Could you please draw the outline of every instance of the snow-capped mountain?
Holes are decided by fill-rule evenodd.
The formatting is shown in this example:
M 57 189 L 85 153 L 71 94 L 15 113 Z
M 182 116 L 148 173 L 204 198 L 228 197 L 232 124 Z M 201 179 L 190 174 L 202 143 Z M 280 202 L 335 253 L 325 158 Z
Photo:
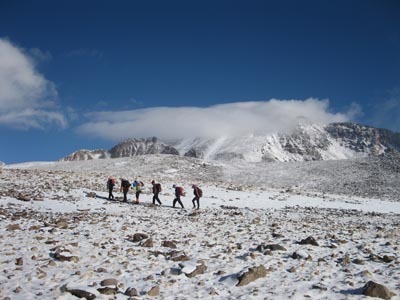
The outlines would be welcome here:
M 107 150 L 101 149 L 93 150 L 81 149 L 67 156 L 62 159 L 64 161 L 76 161 L 85 160 L 100 159 L 109 158 L 110 156 L 109 152 Z
M 63 161 L 68 161 L 87 160 L 96 159 L 113 158 L 128 157 L 149 154 L 168 154 L 179 155 L 179 153 L 176 149 L 171 146 L 164 143 L 155 137 L 151 137 L 153 138 L 129 139 L 124 141 L 118 144 L 109 150 L 102 150 L 104 149 L 90 151 L 92 150 L 85 150 L 87 149 L 77 151 L 61 159 Z
M 299 125 L 290 133 L 279 133 L 267 135 L 251 135 L 239 137 L 223 137 L 215 139 L 201 138 L 185 139 L 173 142 L 162 142 L 155 137 L 146 139 L 129 139 L 117 145 L 108 151 L 102 150 L 91 151 L 87 150 L 80 150 L 62 159 L 63 160 L 79 160 L 126 157 L 149 154 L 169 154 L 200 158 L 207 160 L 223 160 L 242 159 L 250 162 L 269 161 L 297 161 L 332 160 L 379 155 L 389 151 L 400 151 L 400 134 L 387 130 L 351 123 L 335 123 L 324 126 L 304 123 Z
M 174 148 L 169 145 L 165 144 L 155 137 L 150 138 L 142 139 L 129 139 L 122 142 L 110 149 L 109 152 L 112 158 L 126 157 L 142 155 L 149 154 L 166 154 L 179 155 L 179 152 Z

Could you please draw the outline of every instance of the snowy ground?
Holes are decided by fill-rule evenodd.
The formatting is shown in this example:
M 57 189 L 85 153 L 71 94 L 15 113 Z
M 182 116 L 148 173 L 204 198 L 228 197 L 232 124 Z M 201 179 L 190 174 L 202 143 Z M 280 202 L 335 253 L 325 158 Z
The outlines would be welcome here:
M 369 197 L 352 196 L 346 191 L 340 195 L 328 194 L 317 185 L 309 189 L 303 185 L 283 182 L 283 175 L 267 180 L 269 173 L 259 166 L 244 170 L 244 165 L 229 165 L 206 163 L 192 159 L 157 156 L 147 156 L 138 158 L 86 162 L 26 164 L 5 167 L 0 175 L 0 235 L 2 242 L 0 253 L 0 299 L 75 299 L 78 292 L 101 299 L 129 299 L 125 293 L 128 288 L 136 288 L 137 295 L 131 298 L 146 299 L 155 297 L 169 299 L 365 299 L 360 290 L 370 279 L 383 285 L 396 294 L 392 299 L 400 299 L 400 268 L 399 264 L 400 230 L 400 204 L 396 190 L 390 194 L 390 186 L 381 185 L 386 197 Z M 151 206 L 151 194 L 142 194 L 140 206 L 106 199 L 105 180 L 109 176 L 143 179 L 148 189 L 152 178 L 163 182 L 162 206 Z M 183 184 L 188 194 L 183 200 L 186 209 L 172 209 L 172 183 Z M 263 266 L 266 274 L 244 286 L 238 286 L 240 275 L 251 267 Z M 192 210 L 190 184 L 199 183 L 204 192 L 200 210 Z M 289 170 L 301 169 L 300 175 L 307 169 L 304 163 L 288 165 Z M 276 174 L 284 174 L 284 165 L 271 164 L 268 170 L 277 170 Z M 308 237 L 313 237 L 319 245 L 299 244 Z M 398 180 L 389 172 L 385 172 L 388 182 Z M 106 279 L 114 279 L 107 288 L 100 283 Z M 147 237 L 139 241 L 138 233 L 145 233 Z M 348 169 L 341 180 L 349 180 Z M 246 180 L 239 180 L 242 173 L 246 171 Z M 133 202 L 133 193 L 128 199 Z

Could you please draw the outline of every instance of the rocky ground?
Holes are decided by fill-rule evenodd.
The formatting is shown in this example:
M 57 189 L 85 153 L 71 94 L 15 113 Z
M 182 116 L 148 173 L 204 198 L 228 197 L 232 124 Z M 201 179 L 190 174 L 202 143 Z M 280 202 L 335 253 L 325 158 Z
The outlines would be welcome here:
M 400 244 L 399 213 L 362 212 L 358 210 L 289 206 L 278 209 L 251 208 L 251 201 L 260 192 L 254 183 L 246 185 L 244 193 L 248 196 L 249 208 L 237 208 L 233 186 L 243 188 L 238 181 L 224 182 L 228 176 L 236 177 L 218 165 L 208 165 L 198 161 L 188 160 L 184 163 L 168 164 L 169 168 L 153 169 L 150 173 L 138 166 L 145 165 L 148 169 L 150 164 L 110 160 L 106 173 L 95 166 L 54 165 L 46 169 L 4 169 L 0 175 L 0 237 L 3 242 L 0 251 L 0 299 L 75 299 L 80 296 L 89 299 L 149 299 L 155 297 L 162 299 L 363 299 L 365 294 L 385 298 L 400 299 L 400 277 L 399 250 Z M 204 190 L 211 189 L 212 184 L 228 187 L 207 196 L 203 202 L 212 201 L 220 205 L 199 210 L 170 208 L 164 200 L 172 197 L 167 189 L 162 194 L 163 206 L 150 206 L 150 195 L 143 195 L 141 206 L 106 200 L 105 181 L 110 172 L 116 175 L 125 173 L 127 177 L 140 176 L 147 182 L 155 176 L 174 182 L 179 181 L 190 182 L 202 174 Z M 284 196 L 292 191 L 280 190 L 277 195 Z M 393 168 L 393 164 L 389 162 L 385 168 Z M 388 197 L 396 200 L 396 193 Z M 354 162 L 362 168 L 364 163 Z
M 136 157 L 117 159 L 109 159 L 75 162 L 64 162 L 36 164 L 21 164 L 10 167 L 26 169 L 42 169 L 48 171 L 72 171 L 78 174 L 74 182 L 75 186 L 90 188 L 90 184 L 95 184 L 97 189 L 104 186 L 104 177 L 111 175 L 117 178 L 140 178 L 147 184 L 154 178 L 160 181 L 171 181 L 181 184 L 188 184 L 194 183 L 227 187 L 231 186 L 248 190 L 273 188 L 293 191 L 297 193 L 306 193 L 313 192 L 384 199 L 392 201 L 400 201 L 400 153 L 390 153 L 381 156 L 356 159 L 306 162 L 250 163 L 239 160 L 227 162 L 204 161 L 196 159 L 171 155 L 145 155 Z M 80 180 L 79 176 L 88 173 L 94 176 L 86 176 Z
M 299 191 L 316 191 L 326 193 L 353 196 L 370 197 L 395 201 L 400 201 L 400 155 L 397 153 L 391 153 L 380 156 L 348 160 L 339 160 L 306 162 L 251 164 L 243 164 L 229 165 L 224 168 L 226 181 L 230 181 L 236 183 L 241 181 L 248 184 L 272 188 L 291 189 Z

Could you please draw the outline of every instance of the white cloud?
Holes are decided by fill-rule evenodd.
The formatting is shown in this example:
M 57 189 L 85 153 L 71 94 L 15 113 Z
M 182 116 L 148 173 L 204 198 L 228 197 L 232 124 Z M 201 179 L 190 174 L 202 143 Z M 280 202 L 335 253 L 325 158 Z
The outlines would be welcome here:
M 40 73 L 35 70 L 35 64 L 33 60 L 20 49 L 7 40 L 0 38 L 0 125 L 9 126 L 22 129 L 35 128 L 43 128 L 45 125 L 54 123 L 64 128 L 67 124 L 65 117 L 54 109 L 56 105 L 57 92 L 53 83 L 45 79 Z
M 163 139 L 195 137 L 207 137 L 211 138 L 225 136 L 231 137 L 252 134 L 258 135 L 279 132 L 287 132 L 294 128 L 299 122 L 306 120 L 313 123 L 323 124 L 348 121 L 352 118 L 353 109 L 343 113 L 329 113 L 329 101 L 310 98 L 306 100 L 282 100 L 272 99 L 268 101 L 250 102 L 241 102 L 216 105 L 204 108 L 196 107 L 162 107 L 113 112 L 99 112 L 91 113 L 86 116 L 90 121 L 80 126 L 77 130 L 83 134 L 116 141 L 131 137 L 143 137 L 156 136 Z

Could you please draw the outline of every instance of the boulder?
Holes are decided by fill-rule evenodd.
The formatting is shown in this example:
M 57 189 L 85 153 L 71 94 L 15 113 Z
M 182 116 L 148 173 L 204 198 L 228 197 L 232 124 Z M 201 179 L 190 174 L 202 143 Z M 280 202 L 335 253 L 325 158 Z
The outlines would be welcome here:
M 55 224 L 55 227 L 61 229 L 68 229 L 68 224 L 67 220 L 63 219 L 58 220 Z
M 131 287 L 130 287 L 128 288 L 127 288 L 124 294 L 127 296 L 132 297 L 138 296 L 139 295 L 136 289 Z
M 65 289 L 65 291 L 70 293 L 74 296 L 78 297 L 79 298 L 84 298 L 88 300 L 92 300 L 96 298 L 96 295 L 93 293 L 82 289 L 76 288 L 68 288 L 68 286 L 66 286 Z
M 19 266 L 23 265 L 23 259 L 24 258 L 20 257 L 16 259 L 16 261 L 15 265 Z
M 153 287 L 149 290 L 147 294 L 148 294 L 148 296 L 154 297 L 159 295 L 160 291 L 160 290 L 159 286 L 155 286 Z
M 192 278 L 200 274 L 204 274 L 207 269 L 207 266 L 203 263 L 205 262 L 200 261 L 195 264 L 191 262 L 184 263 L 180 263 L 179 265 L 182 269 L 182 271 L 188 278 Z
M 143 240 L 148 238 L 148 235 L 143 233 L 136 233 L 132 236 L 130 236 L 129 235 L 128 240 L 134 242 L 139 242 Z
M 295 259 L 299 259 L 312 260 L 311 254 L 310 256 L 307 252 L 299 250 L 297 251 L 296 251 L 292 254 L 292 258 Z
M 389 263 L 395 260 L 395 257 L 393 256 L 384 255 L 382 258 L 382 261 L 386 263 Z
M 311 236 L 307 237 L 307 238 L 300 241 L 299 244 L 306 245 L 308 245 L 319 246 L 318 242 Z
M 392 292 L 387 288 L 385 286 L 372 281 L 370 281 L 366 283 L 362 289 L 362 294 L 371 297 L 375 297 L 383 299 L 389 299 L 395 295 L 396 294 Z
M 118 285 L 118 281 L 115 279 L 111 278 L 109 279 L 105 279 L 100 282 L 100 285 L 103 286 L 116 286 Z
M 116 287 L 105 286 L 107 287 L 102 287 L 97 289 L 98 291 L 99 292 L 104 295 L 114 295 L 118 293 L 118 288 Z
M 239 281 L 236 286 L 243 286 L 248 284 L 260 278 L 262 278 L 266 276 L 267 275 L 267 271 L 263 265 L 258 266 L 249 268 L 246 272 L 244 272 L 238 276 L 238 279 Z
M 17 197 L 18 200 L 28 202 L 30 201 L 30 197 L 27 195 L 20 193 L 19 193 Z
M 55 251 L 52 253 L 50 253 L 50 256 L 62 262 L 67 261 L 71 262 L 75 262 L 75 263 L 79 262 L 79 258 L 76 256 L 72 255 L 70 250 L 69 250 L 63 246 L 58 246 L 55 248 L 50 250 Z
M 19 224 L 10 224 L 7 226 L 7 230 L 10 231 L 21 230 L 21 228 Z
M 287 249 L 282 246 L 278 244 L 271 244 L 267 245 L 263 244 L 259 244 L 261 245 L 257 246 L 256 250 L 260 252 L 264 253 L 268 250 L 273 251 L 287 251 Z
M 163 247 L 167 247 L 170 248 L 175 249 L 177 248 L 176 244 L 172 241 L 163 241 L 161 246 Z
M 150 238 L 149 238 L 140 245 L 143 247 L 153 247 L 154 243 L 152 239 Z

